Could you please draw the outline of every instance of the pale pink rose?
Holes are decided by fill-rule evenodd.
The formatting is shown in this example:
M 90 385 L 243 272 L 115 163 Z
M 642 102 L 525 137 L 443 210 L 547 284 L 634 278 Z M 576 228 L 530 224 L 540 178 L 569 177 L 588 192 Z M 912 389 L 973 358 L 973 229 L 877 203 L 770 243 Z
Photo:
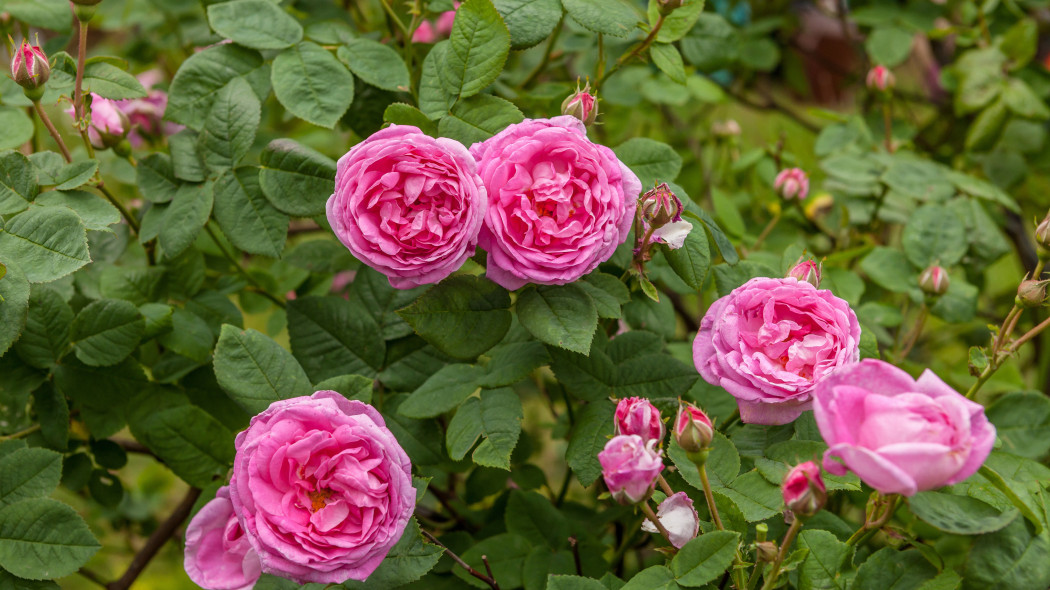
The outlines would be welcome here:
M 775 178 L 774 187 L 777 192 L 785 199 L 790 200 L 797 197 L 800 200 L 805 199 L 808 193 L 809 187 L 809 182 L 808 177 L 802 169 L 798 168 L 789 168 L 781 171 Z
M 597 455 L 603 470 L 603 478 L 613 498 L 621 504 L 637 504 L 647 499 L 652 492 L 656 483 L 656 479 L 664 467 L 660 451 L 654 449 L 658 441 L 654 440 L 645 441 L 639 435 L 619 435 L 609 440 L 604 449 Z
M 450 35 L 453 26 L 456 10 L 442 12 L 438 17 L 435 24 L 428 21 L 423 21 L 417 28 L 413 34 L 412 43 L 433 43 Z M 454 6 L 458 7 L 460 3 L 455 1 Z
M 782 494 L 786 506 L 795 516 L 807 517 L 816 514 L 825 504 L 827 497 L 826 488 L 820 473 L 820 468 L 814 461 L 807 461 L 792 468 L 785 477 L 782 486 Z
M 479 173 L 488 189 L 489 207 L 478 243 L 488 252 L 487 277 L 511 291 L 530 282 L 544 284 L 565 284 L 584 276 L 610 257 L 618 245 L 625 241 L 631 229 L 641 185 L 636 175 L 620 162 L 611 149 L 593 143 L 587 138 L 583 122 L 573 116 L 561 116 L 550 119 L 537 119 L 511 125 L 490 139 L 472 146 L 471 152 L 477 160 Z
M 487 206 L 486 189 L 477 173 L 475 160 L 461 143 L 451 139 L 429 137 L 413 126 L 393 125 L 374 134 L 354 147 L 338 161 L 334 193 L 327 203 L 327 218 L 336 235 L 355 257 L 387 276 L 392 287 L 404 289 L 441 281 L 459 268 L 475 251 Z
M 694 405 L 686 403 L 681 403 L 675 420 L 673 434 L 676 441 L 682 449 L 690 453 L 699 452 L 709 447 L 713 439 L 714 427 L 710 419 L 704 411 Z
M 248 428 L 237 436 L 231 495 L 234 510 L 262 564 L 262 571 L 299 582 L 340 583 L 349 579 L 364 580 L 376 569 L 402 534 L 414 510 L 415 492 L 412 483 L 410 460 L 373 406 L 347 399 L 334 391 L 319 391 L 310 396 L 278 401 L 252 419 Z
M 839 368 L 859 360 L 860 326 L 856 316 L 847 303 L 826 290 L 818 290 L 811 284 L 792 278 L 760 278 L 752 279 L 712 304 L 702 320 L 693 348 L 694 362 L 701 376 L 709 383 L 721 386 L 737 399 L 742 422 L 761 424 L 785 424 L 794 420 L 812 406 L 812 391 L 818 383 Z
M 127 135 L 130 128 L 130 123 L 127 116 L 120 107 L 117 101 L 106 99 L 91 93 L 90 124 L 88 134 L 91 144 L 97 149 L 105 149 L 115 146 Z M 66 112 L 72 117 L 76 116 L 74 110 L 71 106 Z
M 657 518 L 669 534 L 669 540 L 673 546 L 680 549 L 699 534 L 699 517 L 692 500 L 685 492 L 677 492 L 660 503 L 656 514 Z M 659 532 L 655 525 L 646 518 L 641 525 L 642 530 L 652 533 Z
M 158 137 L 162 135 L 171 135 L 183 129 L 181 125 L 163 121 L 168 99 L 166 92 L 154 87 L 163 81 L 163 75 L 160 70 L 154 69 L 142 73 L 137 76 L 139 81 L 147 91 L 147 98 L 118 101 L 118 106 L 127 116 L 131 125 L 131 130 L 128 136 L 129 140 L 134 147 L 141 147 L 145 142 L 144 136 Z
M 849 470 L 874 489 L 884 494 L 897 493 L 910 496 L 920 492 L 960 482 L 976 472 L 986 459 L 996 439 L 996 428 L 986 420 L 983 406 L 965 398 L 927 369 L 915 380 L 902 370 L 888 363 L 874 359 L 865 359 L 858 364 L 842 368 L 819 384 L 815 392 L 814 414 L 821 434 L 830 447 L 824 454 L 824 469 L 835 475 L 843 475 Z
M 666 431 L 659 411 L 645 398 L 632 397 L 621 399 L 618 403 L 615 413 L 615 422 L 617 434 L 633 434 L 638 435 L 645 440 L 655 440 L 659 443 L 663 438 Z
M 39 46 L 32 46 L 27 41 L 23 40 L 19 48 L 15 50 L 11 65 L 11 76 L 16 83 L 28 90 L 36 90 L 43 86 L 50 77 L 51 68 L 46 55 Z
M 802 256 L 789 272 L 788 276 L 803 282 L 807 282 L 818 288 L 822 279 L 822 265 L 818 262 L 811 259 L 806 261 Z
M 224 486 L 218 489 L 216 497 L 203 506 L 187 526 L 185 538 L 184 569 L 194 583 L 208 590 L 246 590 L 252 587 L 261 574 L 261 564 L 258 556 L 252 548 L 233 511 L 229 486 Z

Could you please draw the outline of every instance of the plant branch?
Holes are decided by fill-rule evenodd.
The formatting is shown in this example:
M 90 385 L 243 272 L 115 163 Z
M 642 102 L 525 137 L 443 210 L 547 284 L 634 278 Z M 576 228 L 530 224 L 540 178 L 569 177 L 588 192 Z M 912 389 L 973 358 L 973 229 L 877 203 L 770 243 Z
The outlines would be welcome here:
M 522 83 L 519 87 L 523 89 L 531 86 L 545 70 L 550 61 L 553 49 L 557 42 L 563 28 L 564 16 L 559 21 L 550 37 L 542 58 L 540 62 L 537 66 Z
M 712 489 L 706 471 L 706 465 L 699 466 L 699 472 L 705 497 L 708 507 L 715 525 L 718 530 L 726 530 L 722 522 L 714 499 Z
M 41 429 L 40 424 L 36 424 L 21 431 L 13 433 L 14 434 L 0 436 L 0 441 L 12 440 L 22 438 L 31 434 Z
M 672 542 L 669 532 L 656 515 L 648 504 L 648 500 L 644 500 L 639 506 L 646 517 L 656 528 L 660 533 L 668 542 L 675 551 L 677 551 Z
M 43 123 L 52 137 L 58 145 L 67 163 L 72 163 L 73 160 L 70 152 L 64 141 L 59 133 L 42 107 L 39 101 L 33 101 L 33 107 L 36 113 Z
M 137 236 L 140 231 L 140 224 L 128 210 L 123 205 L 105 186 L 103 182 L 100 179 L 95 186 L 105 197 L 110 203 L 116 207 L 121 214 L 126 220 Z
M 78 129 L 81 125 L 81 122 L 84 117 L 84 108 L 83 79 L 85 67 L 87 48 L 87 42 L 88 22 L 78 19 L 78 46 L 77 67 L 75 80 L 74 103 L 74 113 Z
M 787 554 L 794 539 L 802 526 L 802 520 L 796 517 L 787 531 L 779 549 L 771 570 L 762 587 L 762 590 L 769 590 L 775 587 L 780 571 L 781 566 Z
M 150 561 L 174 534 L 176 530 L 187 518 L 201 493 L 201 488 L 191 487 L 179 505 L 172 513 L 151 535 L 142 549 L 136 554 L 128 568 L 120 579 L 107 585 L 108 590 L 128 590 Z
M 265 290 L 261 284 L 243 268 L 239 262 L 225 247 L 214 232 L 209 225 L 205 224 L 204 228 L 221 253 L 233 264 L 238 273 L 248 281 L 251 285 L 257 289 L 257 293 L 265 297 L 277 305 L 283 308 L 287 305 L 285 301 L 272 294 Z
M 432 543 L 437 545 L 443 549 L 446 555 L 463 568 L 472 576 L 489 585 L 494 590 L 499 590 L 499 586 L 491 575 L 491 568 L 489 567 L 487 557 L 483 557 L 486 567 L 489 569 L 490 575 L 486 575 L 476 570 L 464 561 L 457 555 L 443 544 L 428 531 L 421 529 L 422 534 Z
M 85 568 L 80 568 L 76 573 L 104 589 L 108 589 L 108 584 L 97 574 L 92 571 Z

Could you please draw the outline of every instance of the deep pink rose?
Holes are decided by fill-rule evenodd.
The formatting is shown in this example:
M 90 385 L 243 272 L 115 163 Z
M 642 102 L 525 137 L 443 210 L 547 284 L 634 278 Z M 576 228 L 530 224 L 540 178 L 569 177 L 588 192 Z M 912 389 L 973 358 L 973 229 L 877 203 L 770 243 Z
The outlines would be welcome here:
M 487 205 L 485 188 L 477 174 L 475 160 L 461 143 L 447 138 L 431 138 L 412 126 L 393 125 L 374 134 L 354 147 L 338 161 L 334 193 L 327 203 L 327 217 L 336 235 L 354 256 L 387 276 L 391 286 L 402 289 L 439 282 L 456 270 L 474 253 Z
M 413 33 L 412 43 L 434 43 L 440 39 L 449 36 L 452 30 L 456 14 L 455 10 L 442 12 L 439 16 L 434 24 L 429 21 L 423 21 Z M 458 7 L 460 3 L 454 1 L 454 6 Z
M 723 387 L 737 399 L 742 421 L 759 424 L 783 424 L 791 422 L 812 405 L 811 391 L 823 379 L 840 367 L 859 361 L 860 325 L 847 303 L 826 290 L 818 290 L 812 284 L 789 278 L 754 278 L 711 305 L 703 319 L 693 347 L 694 362 L 701 376 L 709 383 Z
M 191 580 L 198 585 L 209 590 L 246 590 L 252 587 L 261 574 L 259 557 L 252 548 L 233 511 L 229 486 L 223 486 L 218 491 L 215 498 L 203 506 L 187 526 L 184 559 L 184 568 Z
M 312 395 L 274 402 L 270 407 L 252 419 L 248 429 L 238 434 L 231 492 L 234 510 L 261 562 L 263 571 L 299 582 L 340 583 L 349 579 L 364 580 L 375 570 L 402 534 L 414 510 L 415 495 L 409 459 L 377 411 L 368 404 L 348 400 L 334 391 L 318 391 Z
M 659 505 L 656 515 L 659 521 L 669 533 L 671 544 L 679 549 L 699 534 L 699 517 L 692 500 L 685 492 L 678 492 L 662 501 Z M 652 533 L 659 532 L 655 525 L 646 518 L 641 525 L 642 530 Z
M 656 479 L 664 467 L 660 452 L 654 449 L 658 441 L 654 440 L 645 441 L 639 435 L 618 435 L 608 441 L 604 449 L 597 455 L 603 470 L 603 478 L 614 499 L 622 504 L 636 504 L 645 500 L 652 492 L 656 483 Z
M 163 90 L 154 87 L 163 82 L 163 75 L 160 70 L 154 69 L 143 72 L 136 77 L 148 93 L 147 97 L 138 99 L 117 101 L 117 107 L 126 114 L 131 124 L 131 130 L 127 138 L 135 148 L 143 146 L 144 136 L 158 137 L 162 135 L 172 135 L 183 129 L 183 126 L 162 120 L 168 101 L 167 93 Z
M 550 119 L 537 119 L 511 125 L 492 138 L 470 147 L 478 163 L 478 171 L 488 189 L 489 207 L 478 243 L 488 252 L 487 277 L 511 291 L 528 283 L 561 284 L 571 282 L 590 272 L 610 257 L 618 245 L 625 241 L 632 225 L 641 185 L 636 175 L 620 162 L 609 148 L 592 143 L 587 138 L 583 122 L 573 116 L 561 116 Z
M 830 447 L 824 454 L 824 468 L 834 475 L 844 475 L 848 469 L 873 488 L 885 494 L 898 493 L 906 496 L 962 481 L 977 471 L 989 454 L 996 438 L 996 430 L 987 420 L 982 406 L 965 398 L 927 369 L 915 381 L 904 371 L 888 363 L 873 359 L 866 359 L 860 363 L 839 370 L 819 384 L 815 392 L 814 414 L 821 434 Z
M 655 439 L 659 443 L 663 438 L 666 431 L 659 411 L 647 400 L 643 398 L 634 397 L 621 399 L 618 403 L 615 413 L 615 422 L 617 434 L 635 434 L 647 441 Z
M 785 477 L 782 486 L 782 493 L 786 507 L 795 515 L 805 517 L 814 515 L 823 507 L 827 499 L 826 487 L 821 476 L 820 468 L 814 461 L 807 461 L 792 468 Z

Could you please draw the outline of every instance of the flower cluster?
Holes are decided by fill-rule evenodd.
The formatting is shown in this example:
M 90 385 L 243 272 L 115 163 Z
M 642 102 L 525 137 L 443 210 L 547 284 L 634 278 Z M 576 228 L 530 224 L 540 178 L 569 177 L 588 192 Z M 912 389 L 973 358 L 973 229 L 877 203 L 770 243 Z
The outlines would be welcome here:
M 338 583 L 368 578 L 400 538 L 414 510 L 415 498 L 409 459 L 377 411 L 365 403 L 348 400 L 334 391 L 319 391 L 310 396 L 278 401 L 253 418 L 248 428 L 237 436 L 232 480 L 192 520 L 186 531 L 185 570 L 195 583 L 211 590 L 237 590 L 251 587 L 262 573 L 269 573 L 300 582 Z
M 493 137 L 468 149 L 452 139 L 432 139 L 413 126 L 394 126 L 381 130 L 350 150 L 338 163 L 335 191 L 327 203 L 327 217 L 338 237 L 357 258 L 385 274 L 396 289 L 438 282 L 452 273 L 480 246 L 487 251 L 487 278 L 511 290 L 529 283 L 564 284 L 582 277 L 610 258 L 617 246 L 625 241 L 632 225 L 641 187 L 637 178 L 608 148 L 589 141 L 583 122 L 570 115 L 549 119 L 528 120 L 510 126 Z

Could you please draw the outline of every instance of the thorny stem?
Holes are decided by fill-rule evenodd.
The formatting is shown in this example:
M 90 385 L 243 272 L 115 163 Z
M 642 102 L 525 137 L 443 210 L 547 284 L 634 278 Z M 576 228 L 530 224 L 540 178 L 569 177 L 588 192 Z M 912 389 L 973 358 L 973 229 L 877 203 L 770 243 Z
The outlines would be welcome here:
M 768 236 L 770 234 L 781 218 L 781 213 L 777 212 L 763 230 L 752 247 L 751 250 L 757 250 L 763 243 Z
M 380 0 L 383 7 L 405 37 L 409 38 L 409 42 L 411 42 L 408 29 L 392 8 L 387 0 Z
M 706 502 L 717 530 L 726 530 L 722 522 L 714 499 L 712 489 L 706 471 L 706 465 L 699 467 L 698 471 L 700 476 Z
M 622 66 L 651 46 L 657 35 L 665 22 L 666 16 L 660 15 L 647 37 L 631 51 L 620 58 L 617 61 L 611 68 L 597 79 L 596 86 L 596 90 L 600 89 L 605 80 Z
M 891 494 L 885 497 L 879 494 L 876 504 L 863 526 L 858 529 L 845 543 L 849 546 L 853 546 L 861 544 L 877 532 L 892 516 L 896 510 L 900 497 L 898 494 Z
M 128 568 L 120 579 L 107 585 L 108 590 L 128 590 L 150 561 L 173 535 L 178 527 L 183 523 L 190 513 L 201 492 L 201 488 L 191 487 L 179 505 L 172 513 L 151 535 L 142 549 L 136 554 Z
M 472 576 L 487 584 L 494 590 L 499 590 L 499 586 L 493 578 L 479 572 L 465 562 L 457 555 L 443 544 L 427 530 L 421 529 L 422 534 L 432 543 L 437 545 L 443 549 L 445 553 L 455 562 L 462 567 Z M 488 568 L 488 559 L 483 556 L 483 560 Z
M 43 123 L 52 137 L 58 145 L 67 163 L 72 163 L 72 157 L 70 152 L 64 141 L 59 133 L 42 107 L 39 101 L 33 101 L 33 107 L 36 113 Z
M 770 572 L 763 585 L 761 590 L 769 590 L 775 587 L 780 571 L 781 566 L 792 544 L 794 539 L 802 526 L 802 520 L 796 517 L 788 529 L 782 542 Z
M 916 343 L 924 327 L 928 314 L 928 308 L 924 305 L 920 310 L 918 318 L 912 331 L 901 350 L 895 357 L 900 360 L 906 358 Z
M 658 482 L 661 489 L 666 495 L 668 497 L 674 495 L 673 491 L 666 480 L 663 476 L 658 474 Z
M 0 441 L 4 441 L 17 439 L 22 438 L 31 434 L 37 431 L 41 428 L 40 424 L 36 424 L 29 427 L 24 430 L 8 435 L 0 436 Z
M 105 197 L 110 203 L 116 207 L 121 214 L 126 220 L 137 236 L 140 231 L 140 225 L 134 217 L 123 205 L 105 186 L 103 182 L 100 179 L 95 186 Z
M 221 252 L 234 266 L 238 273 L 248 281 L 255 288 L 257 293 L 268 299 L 277 305 L 283 308 L 287 305 L 285 301 L 268 292 L 255 278 L 242 267 L 240 263 L 225 247 L 209 225 L 205 225 L 205 230 Z

